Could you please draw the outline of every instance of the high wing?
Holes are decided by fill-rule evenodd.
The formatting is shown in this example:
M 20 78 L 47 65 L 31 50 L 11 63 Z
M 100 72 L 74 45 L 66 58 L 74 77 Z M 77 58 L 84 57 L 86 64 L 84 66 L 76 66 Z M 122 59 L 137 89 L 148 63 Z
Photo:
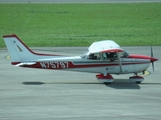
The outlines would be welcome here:
M 121 57 L 119 53 L 125 51 L 123 50 L 122 50 L 118 44 L 111 40 L 102 40 L 104 41 L 95 42 L 88 48 L 89 52 L 89 54 L 98 53 L 116 53 L 117 54 L 117 58 L 119 63 L 120 68 L 120 72 L 122 72 L 122 68 Z
M 94 42 L 88 49 L 91 54 L 93 53 L 97 53 L 110 52 L 123 52 L 123 51 L 118 44 L 111 40 L 102 40 L 104 41 Z

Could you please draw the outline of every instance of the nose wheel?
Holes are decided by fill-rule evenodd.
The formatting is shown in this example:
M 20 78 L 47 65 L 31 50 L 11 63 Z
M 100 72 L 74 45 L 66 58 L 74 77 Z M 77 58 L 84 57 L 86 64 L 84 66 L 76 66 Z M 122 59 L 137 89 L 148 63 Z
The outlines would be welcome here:
M 133 76 L 129 77 L 129 80 L 138 84 L 139 84 L 145 79 L 141 76 L 138 76 L 137 73 Z

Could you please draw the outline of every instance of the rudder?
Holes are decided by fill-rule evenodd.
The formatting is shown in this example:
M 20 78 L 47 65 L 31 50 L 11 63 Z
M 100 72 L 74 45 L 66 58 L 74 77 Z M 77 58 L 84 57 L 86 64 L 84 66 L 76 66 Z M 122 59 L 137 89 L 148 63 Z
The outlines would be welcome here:
M 45 57 L 46 58 L 54 58 L 60 56 L 58 55 L 46 54 L 42 54 L 36 53 L 29 49 L 15 34 L 11 34 L 13 35 L 4 35 L 3 37 L 8 50 L 11 57 L 12 62 L 21 62 L 32 61 L 36 61 L 37 59 L 41 59 Z

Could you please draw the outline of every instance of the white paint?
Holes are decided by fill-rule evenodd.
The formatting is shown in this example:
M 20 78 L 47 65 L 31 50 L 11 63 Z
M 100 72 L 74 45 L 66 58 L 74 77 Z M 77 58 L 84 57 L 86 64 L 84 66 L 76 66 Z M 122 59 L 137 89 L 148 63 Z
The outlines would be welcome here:
M 113 41 L 111 40 L 104 40 L 102 41 L 94 42 L 88 49 L 90 53 L 97 53 L 104 50 L 114 49 L 119 48 L 117 49 L 121 49 L 119 45 Z
M 36 62 L 40 62 L 41 67 L 47 69 L 51 68 L 56 69 L 60 69 L 73 71 L 86 72 L 100 73 L 107 74 L 119 74 L 138 73 L 148 69 L 150 64 L 150 60 L 139 59 L 127 58 L 120 58 L 120 64 L 118 59 L 111 61 L 111 59 L 103 59 L 101 54 L 101 58 L 96 60 L 93 60 L 88 58 L 89 52 L 83 57 L 79 56 L 70 57 L 56 56 L 41 55 L 35 54 L 29 49 L 24 45 L 13 35 L 14 36 L 4 37 L 4 40 L 11 56 L 12 62 L 22 62 L 16 66 L 27 65 L 32 65 L 36 63 Z M 116 43 L 113 41 L 110 40 L 106 41 L 94 42 L 89 48 L 90 53 L 91 52 L 99 52 L 103 50 L 119 48 L 120 50 L 120 46 Z M 68 63 L 68 62 L 72 62 L 75 65 L 90 65 L 95 64 L 93 65 L 98 65 L 98 67 L 93 67 L 73 68 L 69 68 Z M 101 67 L 100 64 L 108 64 L 106 65 Z M 121 64 L 121 72 L 120 70 L 120 66 Z M 138 64 L 133 64 L 135 63 L 140 63 Z

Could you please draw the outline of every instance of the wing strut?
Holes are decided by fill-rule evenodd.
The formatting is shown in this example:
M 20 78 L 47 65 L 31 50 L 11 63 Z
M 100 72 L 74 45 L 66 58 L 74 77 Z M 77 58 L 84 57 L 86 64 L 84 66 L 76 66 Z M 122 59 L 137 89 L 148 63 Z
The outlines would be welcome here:
M 120 72 L 122 73 L 123 72 L 122 69 L 122 64 L 120 54 L 120 52 L 117 52 L 118 61 L 119 61 Z

